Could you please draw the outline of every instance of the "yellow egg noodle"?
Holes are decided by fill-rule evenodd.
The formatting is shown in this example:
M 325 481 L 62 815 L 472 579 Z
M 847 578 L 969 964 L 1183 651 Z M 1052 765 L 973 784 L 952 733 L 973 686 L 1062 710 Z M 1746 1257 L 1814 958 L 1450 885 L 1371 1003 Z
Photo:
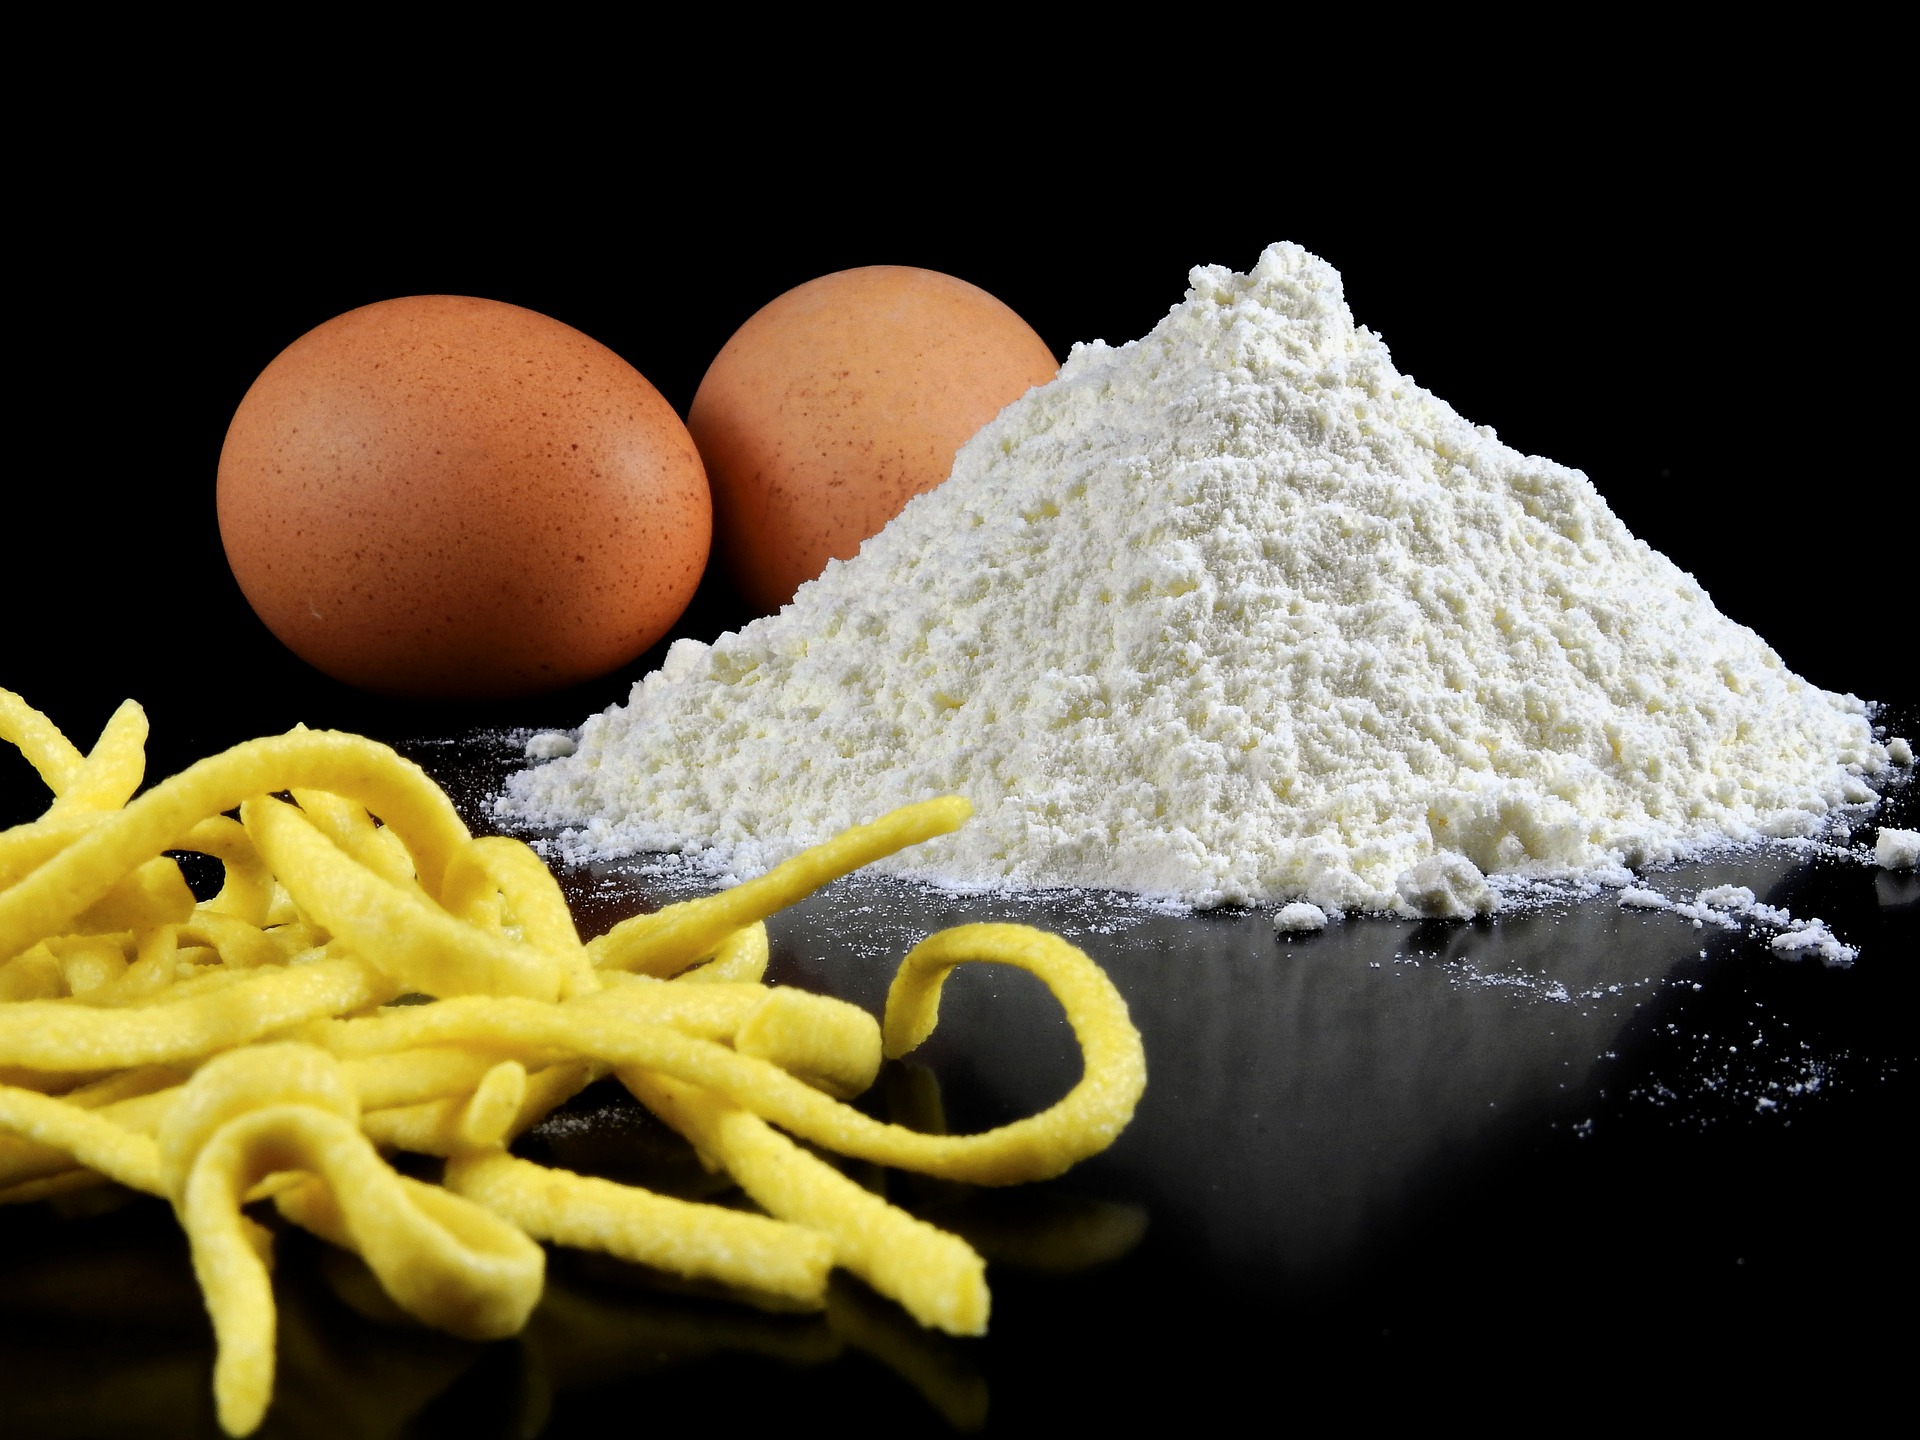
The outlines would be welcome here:
M 1050 1178 L 1109 1145 L 1130 1119 L 1146 1080 L 1142 1043 L 1113 984 L 1083 952 L 1052 935 L 1013 925 L 964 925 L 921 941 L 900 964 L 881 1021 L 840 1000 L 765 985 L 768 917 L 842 874 L 963 824 L 970 807 L 956 796 L 910 805 L 811 848 L 742 886 L 630 919 L 583 944 L 557 882 L 530 849 L 514 840 L 471 836 L 444 794 L 418 767 L 363 737 L 302 729 L 237 745 L 141 792 L 147 722 L 139 706 L 123 704 L 86 755 L 19 696 L 0 688 L 0 733 L 37 771 L 54 797 L 42 816 L 0 833 L 0 1202 L 23 1203 L 108 1183 L 166 1198 L 184 1227 L 217 1342 L 213 1389 L 221 1426 L 236 1436 L 256 1429 L 272 1399 L 276 1340 L 271 1231 L 246 1213 L 257 1204 L 361 1258 L 395 1305 L 430 1326 L 482 1341 L 519 1332 L 542 1297 L 546 1242 L 595 1250 L 688 1278 L 720 1283 L 773 1308 L 820 1309 L 835 1265 L 853 1272 L 925 1325 L 963 1336 L 985 1331 L 989 1302 L 982 1259 L 969 1245 L 865 1190 L 807 1147 L 977 1185 Z M 928 1133 L 878 1121 L 844 1103 L 932 1033 L 945 974 L 968 960 L 1016 965 L 1037 975 L 1060 1001 L 1084 1052 L 1083 1078 L 1050 1109 L 979 1135 Z M 506 1147 L 574 1093 L 612 1074 L 767 1213 L 689 1201 L 526 1161 Z M 170 851 L 212 855 L 225 870 L 219 893 L 197 902 Z M 393 1151 L 442 1158 L 442 1184 L 427 1184 L 392 1168 Z

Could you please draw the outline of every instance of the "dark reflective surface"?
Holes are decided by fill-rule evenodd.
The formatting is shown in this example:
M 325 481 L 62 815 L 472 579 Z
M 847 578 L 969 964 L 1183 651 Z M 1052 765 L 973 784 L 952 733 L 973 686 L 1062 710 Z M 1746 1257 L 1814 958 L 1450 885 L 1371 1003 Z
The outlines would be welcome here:
M 356 1261 L 294 1234 L 281 1241 L 282 1375 L 265 1436 L 589 1435 L 616 1425 L 836 1423 L 931 1434 L 1128 1424 L 1150 1407 L 1343 1407 L 1360 1414 L 1633 1418 L 1668 1391 L 1723 1418 L 1777 1419 L 1802 1406 L 1835 1420 L 1887 1388 L 1912 1329 L 1897 1313 L 1916 1275 L 1903 1160 L 1920 1057 L 1914 1034 L 1920 882 L 1826 850 L 1730 854 L 1643 877 L 1673 899 L 1733 883 L 1799 918 L 1818 916 L 1861 954 L 1847 969 L 1772 952 L 1769 927 L 1723 928 L 1601 897 L 1546 903 L 1471 925 L 1354 918 L 1317 935 L 1277 939 L 1266 912 L 1170 915 L 1116 896 L 958 897 L 886 880 L 847 880 L 775 920 L 771 978 L 879 1008 L 899 954 L 931 930 L 974 919 L 1015 919 L 1064 932 L 1109 968 L 1145 1034 L 1150 1081 L 1136 1120 L 1111 1151 L 1049 1185 L 990 1192 L 849 1164 L 856 1178 L 977 1245 L 991 1265 L 993 1328 L 978 1342 L 926 1333 L 854 1281 L 838 1281 L 824 1315 L 783 1314 L 586 1254 L 556 1253 L 547 1297 L 524 1337 L 484 1348 L 424 1332 L 396 1315 Z M 211 1436 L 211 1341 L 177 1230 L 161 1205 L 77 1200 L 64 1217 L 43 1208 L 13 1212 L 0 1236 L 0 1372 L 8 1436 Z M 937 1033 L 860 1103 L 918 1128 L 973 1130 L 1033 1112 L 1076 1077 L 1078 1052 L 1050 997 L 1024 973 L 971 965 L 950 980 Z M 724 1196 L 681 1143 L 612 1087 L 595 1087 L 521 1142 L 528 1155 L 693 1196 Z M 408 746 L 476 819 L 515 752 L 496 734 Z M 587 931 L 687 892 L 614 865 L 563 878 Z M 1876 823 L 1920 825 L 1920 797 L 1903 785 L 1851 839 L 1871 845 Z

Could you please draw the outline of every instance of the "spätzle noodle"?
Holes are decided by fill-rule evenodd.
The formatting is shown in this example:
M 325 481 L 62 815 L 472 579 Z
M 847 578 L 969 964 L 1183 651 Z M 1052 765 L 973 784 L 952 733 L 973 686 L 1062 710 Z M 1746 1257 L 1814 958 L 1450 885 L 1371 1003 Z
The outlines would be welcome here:
M 0 740 L 13 745 L 36 771 L 56 798 L 69 788 L 85 757 L 49 719 L 14 692 L 0 687 Z
M 537 1165 L 497 1150 L 474 1150 L 450 1159 L 444 1180 L 448 1187 L 509 1219 L 537 1238 L 599 1251 L 691 1278 L 712 1280 L 815 1309 L 821 1307 L 836 1248 L 826 1235 L 771 1219 L 712 1205 L 691 1203 L 630 1186 Z
M 434 896 L 453 850 L 470 837 L 449 801 L 420 770 L 389 749 L 357 736 L 298 730 L 282 736 L 245 742 L 188 768 L 87 829 L 84 833 L 0 895 L 0 957 L 9 957 L 50 934 L 103 897 L 140 866 L 176 846 L 199 820 L 236 809 L 246 800 L 296 786 L 332 790 L 366 804 L 397 832 L 412 854 L 424 890 Z
M 959 796 L 946 796 L 904 807 L 800 853 L 754 879 L 712 897 L 691 901 L 623 922 L 587 946 L 597 967 L 673 975 L 714 951 L 727 934 L 778 912 L 829 882 L 906 847 L 957 829 L 971 813 L 971 804 Z
M 0 1053 L 10 1063 L 50 1071 L 86 1071 L 195 1060 L 315 1017 L 358 1010 L 394 998 L 400 988 L 358 959 L 342 959 L 254 972 L 208 993 L 137 1008 L 103 1009 L 54 1000 L 36 1000 L 0 1007 Z
M 152 1138 L 129 1131 L 96 1113 L 58 1099 L 11 1087 L 0 1087 L 0 1125 L 23 1139 L 70 1156 L 75 1161 L 133 1189 L 157 1195 L 164 1194 L 159 1153 Z
M 965 1336 L 984 1332 L 990 1307 L 983 1260 L 970 1246 L 864 1189 L 807 1146 L 956 1181 L 998 1185 L 1051 1176 L 1108 1145 L 1129 1120 L 1145 1081 L 1144 1054 L 1120 995 L 1088 956 L 1059 938 L 1014 925 L 966 925 L 923 940 L 900 965 L 882 1023 L 847 1002 L 762 983 L 770 955 L 765 919 L 841 874 L 961 825 L 970 811 L 958 796 L 926 800 L 852 829 L 733 889 L 632 919 L 583 944 L 558 883 L 531 849 L 511 839 L 472 836 L 424 772 L 372 740 L 304 729 L 236 746 L 136 795 L 144 776 L 146 715 L 128 701 L 86 755 L 18 696 L 0 689 L 0 737 L 20 749 L 54 796 L 44 814 L 0 834 L 0 1207 L 113 1183 L 170 1201 L 184 1229 L 216 1339 L 215 1410 L 229 1435 L 251 1434 L 273 1401 L 277 1319 L 270 1268 L 274 1232 L 245 1213 L 256 1203 L 361 1259 L 389 1302 L 425 1324 L 480 1341 L 518 1333 L 543 1294 L 546 1243 L 584 1248 L 730 1290 L 763 1308 L 831 1310 L 828 1272 L 843 1266 L 926 1326 Z M 1084 1075 L 1055 1106 L 984 1134 L 955 1136 L 882 1123 L 845 1103 L 932 1031 L 945 974 L 968 960 L 1018 965 L 1041 978 L 1062 1005 L 1084 1052 Z M 611 1073 L 767 1213 L 762 1216 L 533 1163 L 506 1148 L 580 1090 Z M 226 872 L 214 897 L 197 902 L 170 850 L 212 856 Z M 439 1186 L 396 1172 L 396 1152 L 441 1158 Z
M 964 1336 L 985 1332 L 989 1304 L 982 1260 L 965 1242 L 899 1210 L 784 1137 L 758 1117 L 720 1097 L 642 1070 L 619 1072 L 628 1089 L 733 1177 L 750 1197 L 774 1215 L 818 1231 L 831 1239 L 834 1258 L 925 1324 Z

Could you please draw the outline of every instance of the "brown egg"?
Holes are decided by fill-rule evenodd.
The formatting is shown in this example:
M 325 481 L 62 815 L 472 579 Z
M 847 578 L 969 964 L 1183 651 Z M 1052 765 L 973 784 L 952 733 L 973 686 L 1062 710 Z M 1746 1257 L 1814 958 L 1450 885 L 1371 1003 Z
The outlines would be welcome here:
M 747 319 L 713 361 L 693 401 L 688 421 L 713 487 L 717 544 L 743 594 L 763 611 L 776 610 L 833 558 L 848 559 L 913 497 L 946 479 L 958 448 L 1008 403 L 1055 376 L 1059 365 L 1043 340 L 1012 310 L 985 291 L 947 274 L 909 267 L 873 266 L 830 274 L 787 291 Z
M 700 460 L 684 425 L 650 383 L 613 351 L 555 319 L 507 303 L 457 296 L 415 296 L 373 304 L 342 314 L 302 336 L 271 362 L 245 395 L 228 431 L 218 466 L 218 521 L 227 556 L 246 598 L 275 635 L 322 672 L 371 691 L 414 697 L 497 697 L 553 690 L 603 674 L 635 658 L 668 630 L 694 595 L 711 543 L 711 503 Z

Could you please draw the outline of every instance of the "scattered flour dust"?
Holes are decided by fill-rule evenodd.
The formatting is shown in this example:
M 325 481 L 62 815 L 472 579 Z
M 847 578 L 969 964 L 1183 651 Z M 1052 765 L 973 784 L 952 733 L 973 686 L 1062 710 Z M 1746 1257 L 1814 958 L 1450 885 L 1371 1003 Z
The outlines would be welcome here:
M 1709 845 L 1812 833 L 1834 807 L 1872 803 L 1867 778 L 1889 767 L 1862 703 L 1799 679 L 1756 634 L 1721 615 L 1694 579 L 1627 531 L 1582 472 L 1513 450 L 1395 370 L 1382 339 L 1353 322 L 1335 269 L 1295 245 L 1275 244 L 1246 275 L 1198 267 L 1186 297 L 1141 341 L 1077 345 L 1056 380 L 1016 401 L 958 452 L 951 477 L 773 615 L 706 645 L 683 639 L 622 705 L 586 721 L 575 752 L 515 775 L 497 806 L 504 820 L 565 830 L 558 848 L 576 858 L 671 850 L 743 877 L 847 826 L 935 794 L 965 794 L 976 815 L 962 831 L 892 859 L 883 868 L 966 889 L 1096 887 L 1198 906 L 1299 901 L 1326 910 L 1457 916 L 1496 908 L 1499 878 L 1572 878 L 1661 862 Z
M 1648 887 L 1627 886 L 1619 892 L 1619 904 L 1624 908 L 1669 911 L 1691 921 L 1695 928 L 1715 927 L 1731 930 L 1772 928 L 1780 930 L 1767 941 L 1772 950 L 1789 958 L 1814 957 L 1831 967 L 1848 967 L 1858 958 L 1859 948 L 1840 941 L 1820 918 L 1797 919 L 1787 912 L 1758 902 L 1749 887 L 1725 885 L 1702 890 L 1691 899 L 1676 900 Z

